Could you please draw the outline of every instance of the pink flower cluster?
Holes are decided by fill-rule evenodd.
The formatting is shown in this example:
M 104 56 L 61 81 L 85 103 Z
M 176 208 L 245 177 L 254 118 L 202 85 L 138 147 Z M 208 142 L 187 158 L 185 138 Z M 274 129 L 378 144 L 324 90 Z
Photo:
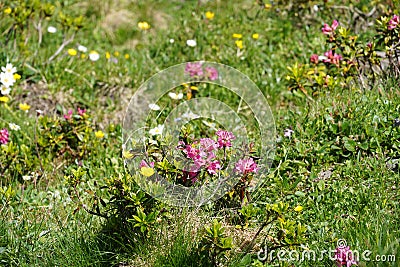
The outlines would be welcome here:
M 257 173 L 259 169 L 257 165 L 252 158 L 248 158 L 246 159 L 241 159 L 237 162 L 235 166 L 235 170 L 239 173 L 243 175 L 246 175 L 250 173 Z
M 235 139 L 235 136 L 231 132 L 220 130 L 219 129 L 216 133 L 216 134 L 218 137 L 218 147 L 221 148 L 226 147 L 230 147 L 232 146 L 231 141 Z
M 185 67 L 185 72 L 190 73 L 188 74 L 192 77 L 196 76 L 199 77 L 203 75 L 203 71 L 202 64 L 201 62 L 188 62 Z
M 331 35 L 335 31 L 339 24 L 337 20 L 333 20 L 333 22 L 331 26 L 327 25 L 329 24 L 324 24 L 324 27 L 322 29 L 322 33 L 326 35 Z
M 396 28 L 399 23 L 399 21 L 400 17 L 396 15 L 395 14 L 392 18 L 392 20 L 391 18 L 388 25 L 388 29 L 390 30 L 394 30 L 392 29 Z
M 0 143 L 3 144 L 7 144 L 9 141 L 9 133 L 7 129 L 5 127 L 4 129 L 0 130 Z
M 338 66 L 340 61 L 342 58 L 342 56 L 338 54 L 337 54 L 331 50 L 328 51 L 324 53 L 324 55 L 327 58 L 323 60 L 325 61 L 323 62 L 328 63 L 334 64 Z
M 197 175 L 201 168 L 205 168 L 209 174 L 213 175 L 217 175 L 217 171 L 222 168 L 220 161 L 216 159 L 216 154 L 218 150 L 224 148 L 231 147 L 232 145 L 231 141 L 235 139 L 235 137 L 232 132 L 221 130 L 216 131 L 217 141 L 211 138 L 202 138 L 192 144 L 186 144 L 182 141 L 179 141 L 178 148 L 182 150 L 186 157 L 192 160 L 194 164 L 190 168 L 190 170 L 186 172 L 190 179 L 194 179 Z
M 330 50 L 326 52 L 325 51 L 324 56 L 319 56 L 316 54 L 311 55 L 310 60 L 310 62 L 314 64 L 318 64 L 319 60 L 323 60 L 324 63 L 328 63 L 333 64 L 339 66 L 340 60 L 342 60 L 342 56 L 338 54 L 335 54 L 334 50 Z M 326 35 L 330 36 L 330 41 L 332 41 L 334 37 L 333 34 L 339 25 L 339 23 L 337 20 L 333 20 L 332 25 L 324 24 L 324 26 L 322 29 L 322 33 Z
M 68 120 L 72 119 L 73 111 L 74 110 L 68 110 L 67 114 L 65 114 L 63 115 L 66 120 Z M 77 111 L 79 116 L 83 116 L 86 112 L 86 109 L 82 109 L 78 108 Z
M 217 170 L 221 169 L 221 165 L 219 161 L 214 159 L 216 157 L 215 153 L 218 148 L 217 143 L 213 139 L 209 138 L 200 139 L 198 148 L 192 146 L 188 144 L 183 148 L 183 152 L 185 153 L 187 157 L 193 160 L 194 166 L 191 166 L 190 172 L 196 173 L 201 169 L 199 168 L 205 167 L 208 173 L 213 175 L 217 175 Z
M 353 252 L 351 251 L 349 246 L 345 247 L 343 246 L 339 246 L 335 251 L 335 255 L 336 265 L 339 267 L 340 267 L 344 266 L 349 267 L 353 265 L 357 265 L 357 263 L 354 259 Z
M 203 71 L 203 63 L 201 62 L 187 62 L 185 68 L 185 72 L 189 74 L 191 76 L 189 77 L 207 78 L 211 81 L 217 80 L 218 78 L 218 70 L 213 67 L 205 67 Z
M 319 60 L 319 56 L 317 54 L 313 54 L 312 56 L 311 54 L 310 61 L 311 63 L 318 64 Z

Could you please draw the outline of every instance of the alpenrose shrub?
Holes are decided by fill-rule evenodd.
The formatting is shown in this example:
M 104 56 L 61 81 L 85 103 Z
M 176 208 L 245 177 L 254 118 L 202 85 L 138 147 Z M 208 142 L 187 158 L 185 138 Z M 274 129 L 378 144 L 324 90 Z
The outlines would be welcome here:
M 163 126 L 160 125 L 148 131 L 153 134 L 147 147 L 151 153 L 147 153 L 148 157 L 142 159 L 137 172 L 141 175 L 147 177 L 153 176 L 156 172 L 164 177 L 168 182 L 181 185 L 187 187 L 198 187 L 203 186 L 219 179 L 223 179 L 234 174 L 237 184 L 231 193 L 238 197 L 241 203 L 246 198 L 249 200 L 247 189 L 253 179 L 253 175 L 257 173 L 259 168 L 256 162 L 252 157 L 246 156 L 237 159 L 232 157 L 236 152 L 233 144 L 236 138 L 232 132 L 220 129 L 216 131 L 210 137 L 198 138 L 194 138 L 187 132 L 182 135 L 175 147 L 181 154 L 169 161 L 169 150 L 163 147 L 162 137 L 154 137 L 162 134 Z M 227 164 L 233 159 L 234 169 L 232 173 L 226 173 Z M 125 153 L 126 158 L 130 156 Z
M 319 90 L 324 89 L 338 87 L 348 87 L 355 84 L 359 85 L 364 89 L 372 86 L 380 79 L 386 77 L 399 77 L 400 71 L 398 66 L 399 59 L 398 42 L 400 35 L 400 31 L 398 23 L 399 19 L 399 15 L 392 15 L 391 17 L 383 16 L 376 21 L 376 33 L 374 39 L 364 43 L 359 41 L 359 35 L 352 34 L 350 30 L 342 26 L 339 21 L 335 20 L 331 23 L 325 23 L 321 30 L 322 34 L 326 35 L 326 51 L 321 54 L 311 54 L 309 64 L 301 64 L 296 62 L 293 66 L 288 67 L 289 72 L 286 78 L 287 79 L 290 90 L 300 90 L 305 94 L 317 94 Z
M 70 108 L 63 116 L 56 115 L 52 117 L 38 113 L 38 127 L 39 133 L 37 141 L 39 152 L 47 154 L 48 152 L 54 157 L 63 157 L 64 159 L 75 160 L 75 159 L 80 160 L 89 156 L 106 140 L 105 134 L 100 130 L 96 130 L 96 126 L 86 109 L 77 108 L 76 112 Z

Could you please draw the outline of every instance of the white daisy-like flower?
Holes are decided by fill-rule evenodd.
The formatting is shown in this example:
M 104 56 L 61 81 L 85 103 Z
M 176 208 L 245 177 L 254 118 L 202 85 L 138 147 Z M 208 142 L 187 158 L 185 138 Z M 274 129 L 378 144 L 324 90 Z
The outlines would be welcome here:
M 13 73 L 9 72 L 4 72 L 0 73 L 0 80 L 2 84 L 6 87 L 9 87 L 13 85 L 15 81 L 15 79 L 13 75 Z
M 172 38 L 168 41 L 172 44 L 172 42 L 173 44 L 175 40 Z
M 195 47 L 197 44 L 196 40 L 190 39 L 191 40 L 187 40 L 186 43 L 189 47 Z
M 178 100 L 183 98 L 183 93 L 175 94 L 177 93 L 172 92 L 168 93 L 168 94 L 171 99 Z
M 100 56 L 96 51 L 91 51 L 89 54 L 89 58 L 91 61 L 95 61 L 99 60 Z
M 22 177 L 24 181 L 28 181 L 32 179 L 32 176 L 28 175 L 24 175 L 26 176 L 22 176 Z
M 78 47 L 78 51 L 85 53 L 86 53 L 88 49 L 86 49 L 88 48 L 82 45 L 79 45 Z
M 14 123 L 9 123 L 9 128 L 14 131 L 19 131 L 21 129 L 20 126 Z
M 57 29 L 53 26 L 49 26 L 47 29 L 48 32 L 51 33 L 56 33 L 57 31 Z
M 13 74 L 16 72 L 17 72 L 16 67 L 12 67 L 14 66 L 10 63 L 8 63 L 7 62 L 6 67 L 1 67 L 2 71 L 6 73 Z
M 152 110 L 156 111 L 160 110 L 160 106 L 156 105 L 158 104 L 153 103 L 151 104 L 149 104 L 148 107 Z
M 164 125 L 158 125 L 158 126 L 152 129 L 150 129 L 149 134 L 152 135 L 162 135 L 163 129 L 164 129 Z
M 7 87 L 3 85 L 0 86 L 0 91 L 2 95 L 9 95 L 9 94 L 11 90 L 11 88 L 9 87 Z

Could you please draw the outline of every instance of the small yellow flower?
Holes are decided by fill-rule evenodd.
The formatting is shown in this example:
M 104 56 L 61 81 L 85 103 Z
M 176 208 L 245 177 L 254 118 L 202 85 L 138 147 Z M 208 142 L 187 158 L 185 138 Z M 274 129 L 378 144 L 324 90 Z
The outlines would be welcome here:
M 123 153 L 123 157 L 127 159 L 132 159 L 135 155 L 129 151 L 128 150 L 124 150 Z
M 148 177 L 152 176 L 155 172 L 153 168 L 147 167 L 143 167 L 140 169 L 140 173 L 144 176 Z
M 108 52 L 107 51 L 105 55 L 106 59 L 110 59 L 111 58 L 111 54 Z
M 125 59 L 129 59 L 130 57 L 130 55 L 128 54 L 126 54 L 124 55 Z
M 4 96 L 0 97 L 0 102 L 2 102 L 6 103 L 10 100 L 9 99 L 7 96 Z
M 254 33 L 252 36 L 253 39 L 258 39 L 259 38 L 259 34 L 258 33 Z
M 81 55 L 81 59 L 85 59 L 87 57 L 86 54 L 82 53 Z
M 25 103 L 21 103 L 20 102 L 19 107 L 22 111 L 28 111 L 31 107 L 31 106 Z
M 13 74 L 14 79 L 17 80 L 21 79 L 21 77 L 18 73 L 14 73 L 16 74 Z
M 240 49 L 243 49 L 243 41 L 242 40 L 238 40 L 236 41 L 235 42 L 236 46 Z
M 114 54 L 115 57 L 117 57 L 121 54 L 117 51 L 115 51 Z
M 6 14 L 10 14 L 12 11 L 13 10 L 9 7 L 5 9 L 4 12 Z
M 150 29 L 150 25 L 149 23 L 144 21 L 145 22 L 139 22 L 138 25 L 139 29 L 143 30 L 147 30 Z
M 268 10 L 273 7 L 272 6 L 271 4 L 265 4 L 264 8 L 267 10 Z
M 70 56 L 74 56 L 77 55 L 77 51 L 75 49 L 71 48 L 69 50 L 68 48 L 68 53 Z
M 301 206 L 297 206 L 297 208 L 296 206 L 294 210 L 297 212 L 301 212 L 303 209 L 303 207 Z
M 205 17 L 210 20 L 212 20 L 214 18 L 215 14 L 213 12 L 209 11 L 208 10 L 205 14 Z
M 234 38 L 238 39 L 242 38 L 242 34 L 239 34 L 235 33 L 231 36 Z
M 103 137 L 104 139 L 104 133 L 100 130 L 96 132 L 95 133 L 96 138 L 102 139 Z

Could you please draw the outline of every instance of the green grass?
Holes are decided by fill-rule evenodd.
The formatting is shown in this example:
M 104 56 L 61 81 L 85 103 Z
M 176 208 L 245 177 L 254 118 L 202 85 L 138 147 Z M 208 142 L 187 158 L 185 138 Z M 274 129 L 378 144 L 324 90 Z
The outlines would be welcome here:
M 362 89 L 362 85 L 326 87 L 313 97 L 287 90 L 287 67 L 296 62 L 307 63 L 311 54 L 325 51 L 324 38 L 321 33 L 321 24 L 335 18 L 344 23 L 351 18 L 344 9 L 325 8 L 316 13 L 311 12 L 312 5 L 297 17 L 282 4 L 279 11 L 262 9 L 252 1 L 107 1 L 91 0 L 83 1 L 54 1 L 56 13 L 61 10 L 69 15 L 85 15 L 84 27 L 52 62 L 47 61 L 62 44 L 65 31 L 55 19 L 42 20 L 43 40 L 39 45 L 38 35 L 32 24 L 39 22 L 34 18 L 26 32 L 17 32 L 15 44 L 5 32 L 13 23 L 4 10 L 8 6 L 15 7 L 19 1 L 7 1 L 0 5 L 2 24 L 0 28 L 0 65 L 4 67 L 8 58 L 22 77 L 13 87 L 8 104 L 0 102 L 0 129 L 9 128 L 9 122 L 22 126 L 20 131 L 11 133 L 13 148 L 2 146 L 0 160 L 0 266 L 212 266 L 200 252 L 201 228 L 217 216 L 229 230 L 241 223 L 241 234 L 233 234 L 234 248 L 221 261 L 224 266 L 249 266 L 257 257 L 255 249 L 242 261 L 241 241 L 250 239 L 264 219 L 261 211 L 251 219 L 247 228 L 234 209 L 213 210 L 209 205 L 199 210 L 184 211 L 163 206 L 164 217 L 148 235 L 143 237 L 136 231 L 118 232 L 115 222 L 86 213 L 77 197 L 71 197 L 73 189 L 67 182 L 79 165 L 87 174 L 76 187 L 82 202 L 92 207 L 91 197 L 97 194 L 109 198 L 99 187 L 112 177 L 125 176 L 121 154 L 121 123 L 130 98 L 143 82 L 165 68 L 188 61 L 205 60 L 229 65 L 249 76 L 266 96 L 274 116 L 277 133 L 275 157 L 265 183 L 253 195 L 254 204 L 263 211 L 265 204 L 284 202 L 289 205 L 288 217 L 307 226 L 306 240 L 298 250 L 305 248 L 317 251 L 334 249 L 338 239 L 345 239 L 352 249 L 372 251 L 371 258 L 377 255 L 396 255 L 396 262 L 360 262 L 360 266 L 399 266 L 400 257 L 399 168 L 389 168 L 388 163 L 400 157 L 400 128 L 393 125 L 400 116 L 399 80 L 394 77 L 384 78 L 371 89 Z M 91 120 L 85 145 L 87 153 L 82 156 L 70 154 L 63 144 L 38 149 L 38 124 L 35 109 L 42 109 L 52 125 L 58 125 L 67 111 L 78 107 L 87 109 Z M 223 88 L 211 85 L 208 91 L 200 90 L 198 96 L 213 97 L 235 108 L 239 105 L 237 96 Z M 100 59 L 95 62 L 68 54 L 66 49 L 77 48 L 79 43 L 100 54 Z M 335 266 L 333 261 L 326 257 L 321 261 L 292 262 L 274 261 L 279 266 Z M 373 35 L 372 27 L 362 27 L 360 39 L 367 42 Z M 344 1 L 348 7 L 350 2 L 365 12 L 372 6 L 368 2 Z M 233 33 L 243 34 L 244 49 L 237 50 Z M 148 21 L 152 28 L 143 32 L 137 26 L 138 21 Z M 27 113 L 18 109 L 19 103 L 28 103 L 32 107 Z M 209 9 L 215 13 L 214 20 L 205 20 L 204 15 Z M 102 130 L 106 135 L 103 139 L 94 138 L 94 131 Z M 186 46 L 187 39 L 196 39 L 197 47 Z M 59 29 L 54 35 L 47 32 L 49 24 Z M 284 131 L 289 128 L 295 131 L 290 138 L 284 136 Z M 279 234 L 272 229 L 266 234 L 275 237 Z M 248 113 L 241 115 L 252 123 L 252 119 Z M 110 53 L 114 61 L 105 58 L 106 51 Z M 294 207 L 303 206 L 302 212 L 295 212 Z M 252 39 L 252 33 L 259 33 L 259 39 Z M 43 135 L 54 136 L 49 129 Z M 27 175 L 33 176 L 29 181 L 22 178 Z M 30 37 L 22 47 L 27 33 Z M 392 9 L 398 12 L 398 2 Z M 383 6 L 377 12 L 386 13 Z M 322 1 L 314 1 L 322 7 Z

